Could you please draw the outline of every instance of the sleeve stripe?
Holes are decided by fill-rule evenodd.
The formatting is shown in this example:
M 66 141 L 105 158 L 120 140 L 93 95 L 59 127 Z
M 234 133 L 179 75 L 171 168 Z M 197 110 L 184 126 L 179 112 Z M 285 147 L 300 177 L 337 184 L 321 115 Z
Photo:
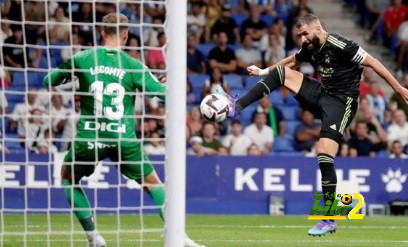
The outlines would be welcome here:
M 361 63 L 365 59 L 368 54 L 363 48 L 362 49 L 360 46 L 358 50 L 354 56 L 351 60 L 353 62 L 357 63 Z
M 347 44 L 343 42 L 338 40 L 331 36 L 329 36 L 327 40 L 332 44 L 342 49 L 344 49 L 346 45 Z

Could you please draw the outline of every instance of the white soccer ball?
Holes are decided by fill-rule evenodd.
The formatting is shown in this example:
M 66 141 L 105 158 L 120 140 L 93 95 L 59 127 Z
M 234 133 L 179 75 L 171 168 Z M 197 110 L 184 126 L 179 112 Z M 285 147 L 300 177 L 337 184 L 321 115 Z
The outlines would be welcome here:
M 212 94 L 208 95 L 203 99 L 201 103 L 200 108 L 201 113 L 204 118 L 211 122 L 221 122 L 225 120 L 227 118 L 229 110 L 229 102 L 227 98 L 226 97 L 219 94 Z

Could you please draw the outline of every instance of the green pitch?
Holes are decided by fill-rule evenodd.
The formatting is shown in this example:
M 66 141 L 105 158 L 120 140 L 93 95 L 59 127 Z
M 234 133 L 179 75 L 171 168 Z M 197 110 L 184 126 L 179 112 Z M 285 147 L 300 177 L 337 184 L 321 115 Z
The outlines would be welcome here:
M 367 217 L 362 220 L 346 220 L 338 221 L 339 228 L 337 233 L 320 238 L 314 238 L 307 235 L 307 230 L 317 222 L 315 221 L 308 221 L 305 216 L 281 216 L 277 217 L 265 216 L 188 215 L 187 220 L 187 232 L 191 238 L 208 247 L 245 246 L 326 246 L 374 246 L 408 246 L 408 217 Z M 119 218 L 114 215 L 100 215 L 96 218 L 99 230 L 107 241 L 108 246 L 146 246 L 151 247 L 164 246 L 163 238 L 162 223 L 159 217 L 155 215 L 149 215 L 141 217 L 137 215 L 123 215 Z M 28 247 L 47 246 L 47 239 L 51 246 L 86 246 L 85 236 L 75 218 L 73 218 L 75 234 L 70 235 L 71 217 L 67 215 L 52 215 L 48 218 L 43 215 L 28 215 L 26 228 L 29 233 L 26 237 Z M 24 217 L 19 215 L 4 215 L 4 229 L 1 229 L 2 239 L 1 247 L 15 247 L 24 246 Z M 46 233 L 49 230 L 55 232 L 48 237 Z M 116 229 L 122 230 L 119 234 Z

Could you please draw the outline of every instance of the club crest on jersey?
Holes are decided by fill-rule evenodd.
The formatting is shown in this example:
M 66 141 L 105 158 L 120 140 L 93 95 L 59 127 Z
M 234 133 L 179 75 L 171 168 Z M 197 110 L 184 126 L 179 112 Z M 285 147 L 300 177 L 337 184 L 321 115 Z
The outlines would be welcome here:
M 328 55 L 329 54 L 326 54 L 325 61 L 325 63 L 329 64 L 330 63 L 330 59 Z
M 127 125 L 123 124 L 120 126 L 119 127 L 119 123 L 115 123 L 113 122 L 109 123 L 103 122 L 101 123 L 97 122 L 87 121 L 86 120 L 84 129 L 87 130 L 105 131 L 109 132 L 120 133 L 126 133 L 126 126 Z

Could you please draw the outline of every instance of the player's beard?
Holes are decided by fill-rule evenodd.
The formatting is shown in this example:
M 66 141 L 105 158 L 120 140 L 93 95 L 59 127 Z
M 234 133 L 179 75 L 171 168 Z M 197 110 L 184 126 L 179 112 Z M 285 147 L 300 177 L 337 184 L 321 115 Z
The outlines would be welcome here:
M 320 41 L 317 35 L 314 35 L 311 42 L 308 42 L 307 40 L 307 47 L 309 50 L 318 49 L 321 45 L 320 46 Z

